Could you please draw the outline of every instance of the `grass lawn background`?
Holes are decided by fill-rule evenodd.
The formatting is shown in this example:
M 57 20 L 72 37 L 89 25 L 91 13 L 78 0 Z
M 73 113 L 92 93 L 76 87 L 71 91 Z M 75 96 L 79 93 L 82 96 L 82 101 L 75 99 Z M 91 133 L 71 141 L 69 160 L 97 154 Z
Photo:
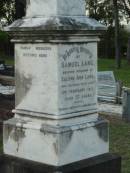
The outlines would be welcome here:
M 105 118 L 109 120 L 110 124 L 110 151 L 111 153 L 115 153 L 119 154 L 122 158 L 122 173 L 130 173 L 130 123 L 123 122 L 121 119 L 119 119 L 116 117 L 105 116 Z
M 108 116 L 104 118 L 107 118 L 110 122 L 110 152 L 118 153 L 118 154 L 122 156 L 122 173 L 130 173 L 130 123 L 123 122 L 122 120 L 117 118 L 118 117 L 110 117 Z M 124 86 L 130 87 L 130 64 L 129 66 L 126 60 L 122 60 L 122 64 L 121 69 L 115 69 L 115 60 L 113 59 L 99 59 L 98 62 L 98 71 L 113 71 L 116 79 L 122 81 Z
M 4 60 L 7 65 L 14 65 L 14 58 L 13 57 L 9 57 L 1 53 L 0 54 L 0 60 Z
M 124 86 L 130 87 L 130 64 L 129 66 L 126 60 L 122 60 L 122 64 L 121 69 L 115 69 L 115 60 L 113 59 L 99 59 L 98 62 L 98 71 L 113 71 L 115 76 L 116 80 L 120 80 L 122 81 Z

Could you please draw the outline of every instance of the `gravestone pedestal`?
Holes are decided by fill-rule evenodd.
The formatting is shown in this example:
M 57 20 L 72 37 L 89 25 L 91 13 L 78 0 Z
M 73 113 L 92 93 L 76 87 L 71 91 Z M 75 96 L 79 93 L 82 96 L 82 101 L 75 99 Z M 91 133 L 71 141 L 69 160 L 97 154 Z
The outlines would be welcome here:
M 96 173 L 121 173 L 121 160 L 120 156 L 111 154 L 105 154 L 103 155 L 97 156 L 90 159 L 87 159 L 77 162 L 63 166 L 59 167 L 50 166 L 43 164 L 38 163 L 22 159 L 17 159 L 19 158 L 5 156 L 1 155 L 0 158 L 0 171 L 3 173 L 80 173 Z
M 12 25 L 5 29 L 14 36 L 13 41 L 15 42 L 16 82 L 16 105 L 14 111 L 15 115 L 13 119 L 9 120 L 4 123 L 4 153 L 11 156 L 22 159 L 48 165 L 49 166 L 60 167 L 108 153 L 109 151 L 108 126 L 108 121 L 98 118 L 97 103 L 97 42 L 99 41 L 98 34 L 106 28 L 96 21 L 85 16 L 85 1 L 81 0 L 55 0 L 51 1 L 34 0 L 28 1 L 26 14 L 25 18 L 15 21 Z M 54 5 L 54 8 L 49 8 Z

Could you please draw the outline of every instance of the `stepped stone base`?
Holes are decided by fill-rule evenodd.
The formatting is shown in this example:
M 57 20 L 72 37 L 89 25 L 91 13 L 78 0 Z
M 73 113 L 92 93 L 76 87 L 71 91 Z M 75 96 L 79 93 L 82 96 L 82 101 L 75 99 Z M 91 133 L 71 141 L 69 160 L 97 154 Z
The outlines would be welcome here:
M 8 155 L 33 161 L 37 162 L 51 165 L 56 166 L 61 166 L 66 165 L 71 163 L 101 155 L 109 152 L 108 126 L 108 122 L 105 120 L 96 118 L 92 122 L 92 118 L 96 117 L 98 115 L 96 114 L 93 115 L 74 118 L 67 120 L 54 121 L 50 120 L 41 120 L 21 119 L 16 117 L 4 122 L 3 137 L 4 149 L 4 153 Z
M 0 158 L 0 172 L 5 173 L 80 173 L 121 173 L 121 158 L 118 156 L 114 154 L 108 154 L 110 153 L 94 157 L 93 158 L 74 163 L 59 167 L 52 166 L 36 163 L 38 162 L 34 162 L 22 159 L 18 159 L 13 157 L 9 157 L 5 155 L 1 155 Z

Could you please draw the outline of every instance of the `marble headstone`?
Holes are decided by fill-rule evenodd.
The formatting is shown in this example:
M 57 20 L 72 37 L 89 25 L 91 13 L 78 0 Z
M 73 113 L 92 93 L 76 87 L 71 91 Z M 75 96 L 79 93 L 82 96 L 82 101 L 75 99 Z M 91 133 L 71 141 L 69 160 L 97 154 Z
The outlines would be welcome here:
M 98 72 L 98 97 L 99 101 L 103 101 L 114 102 L 116 101 L 117 91 L 117 85 L 114 75 L 112 71 L 101 71 L 103 72 Z

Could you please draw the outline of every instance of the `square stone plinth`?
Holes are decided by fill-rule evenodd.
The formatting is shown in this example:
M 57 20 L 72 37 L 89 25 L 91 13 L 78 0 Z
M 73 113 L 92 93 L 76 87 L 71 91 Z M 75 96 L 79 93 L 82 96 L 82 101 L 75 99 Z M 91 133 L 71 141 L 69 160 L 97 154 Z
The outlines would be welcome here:
M 19 159 L 14 157 L 10 157 L 6 155 L 0 155 L 0 172 L 5 173 L 17 173 L 15 172 L 22 173 L 64 173 L 85 173 L 83 172 L 92 173 L 121 173 L 121 157 L 115 154 L 112 154 L 109 153 L 105 154 L 91 158 L 92 159 L 87 159 L 77 162 L 63 166 L 59 167 L 51 166 L 44 164 L 40 164 L 36 162 L 29 161 L 25 159 Z
M 52 118 L 56 116 L 62 117 L 63 116 L 69 116 L 70 113 L 72 117 L 74 113 L 84 112 L 85 114 L 89 114 L 97 112 L 97 91 L 96 87 L 97 79 L 97 42 L 89 42 L 87 43 L 61 43 L 63 44 L 57 43 L 54 44 L 48 43 L 20 44 L 16 43 L 15 47 L 16 69 L 16 113 L 20 113 L 19 111 L 24 114 L 35 113 L 40 116 L 45 116 L 43 114 L 52 115 Z
M 14 118 L 5 122 L 4 125 L 4 153 L 15 157 L 22 158 L 33 161 L 46 164 L 57 166 L 65 165 L 71 163 L 85 159 L 100 155 L 109 152 L 108 126 L 108 122 L 101 120 L 86 122 L 87 116 L 83 118 L 76 121 L 77 118 L 74 118 L 74 123 L 72 120 L 71 124 L 67 122 L 63 122 L 61 126 L 58 123 L 54 125 L 54 121 L 52 124 L 48 124 L 49 120 L 44 121 L 42 120 L 31 119 L 26 120 L 21 118 Z

